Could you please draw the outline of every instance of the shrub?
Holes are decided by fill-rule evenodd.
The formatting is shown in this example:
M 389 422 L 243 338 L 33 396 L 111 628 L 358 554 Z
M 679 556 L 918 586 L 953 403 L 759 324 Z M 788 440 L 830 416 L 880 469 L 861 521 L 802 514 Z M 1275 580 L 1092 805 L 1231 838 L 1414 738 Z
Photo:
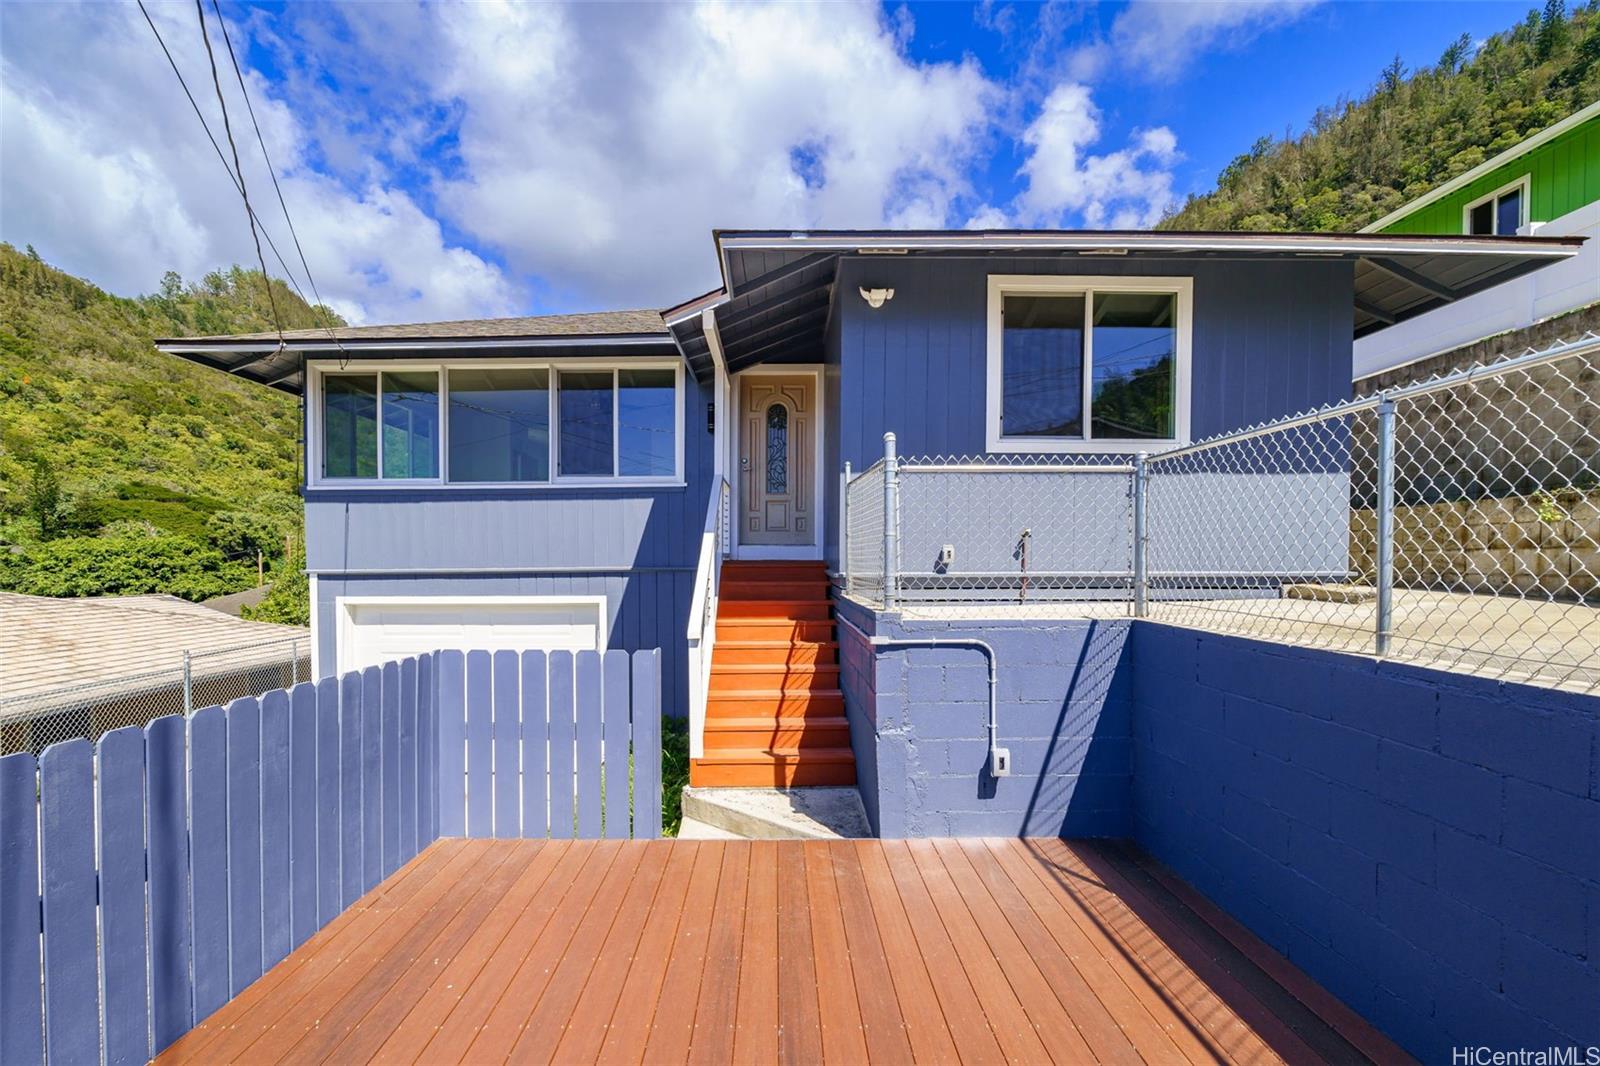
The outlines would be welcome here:
M 253 567 L 227 563 L 219 551 L 197 539 L 165 533 L 144 533 L 124 525 L 107 535 L 62 537 L 33 546 L 24 553 L 25 561 L 13 567 L 9 576 L 15 591 L 36 595 L 62 597 L 136 594 L 162 592 L 197 601 L 246 589 L 254 583 Z

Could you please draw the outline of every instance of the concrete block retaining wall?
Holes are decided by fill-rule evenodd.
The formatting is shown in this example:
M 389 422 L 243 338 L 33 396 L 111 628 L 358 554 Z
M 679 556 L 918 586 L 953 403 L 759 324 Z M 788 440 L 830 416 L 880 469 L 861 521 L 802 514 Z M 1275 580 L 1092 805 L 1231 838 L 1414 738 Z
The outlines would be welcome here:
M 1023 835 L 1130 837 L 1424 1061 L 1446 1060 L 1457 1043 L 1497 1047 L 1600 1046 L 1600 698 L 1134 620 L 911 622 L 840 601 L 840 619 L 887 637 L 977 636 L 994 644 L 999 657 L 1000 743 L 1013 751 L 1014 776 L 996 781 L 985 770 L 986 673 L 982 655 L 962 649 L 875 649 L 845 624 L 839 627 L 844 684 L 862 797 L 880 836 Z
M 1424 1061 L 1448 1061 L 1451 1046 L 1538 1047 L 1600 1042 L 1600 700 L 1466 676 L 1141 622 L 1132 637 L 1135 756 L 1133 799 L 1137 842 Z

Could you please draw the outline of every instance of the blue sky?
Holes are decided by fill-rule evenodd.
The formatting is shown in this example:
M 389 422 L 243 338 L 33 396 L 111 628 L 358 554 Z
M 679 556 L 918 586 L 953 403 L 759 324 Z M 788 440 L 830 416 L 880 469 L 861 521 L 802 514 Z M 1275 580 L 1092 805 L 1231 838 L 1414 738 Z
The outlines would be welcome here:
M 1148 226 L 1188 195 L 1209 190 L 1218 171 L 1260 136 L 1300 130 L 1317 107 L 1366 92 L 1395 53 L 1409 66 L 1431 63 L 1463 31 L 1477 40 L 1524 17 L 1527 5 L 1247 0 L 1214 3 L 754 4 L 597 5 L 261 4 L 220 4 L 320 294 L 354 322 L 403 321 L 671 304 L 717 282 L 708 231 L 721 227 Z M 0 236 L 119 293 L 152 291 L 167 268 L 191 276 L 254 256 L 242 207 L 136 6 L 10 3 L 0 41 Z M 151 13 L 220 137 L 220 115 L 192 3 L 155 0 Z M 256 208 L 308 291 L 229 67 L 223 84 Z

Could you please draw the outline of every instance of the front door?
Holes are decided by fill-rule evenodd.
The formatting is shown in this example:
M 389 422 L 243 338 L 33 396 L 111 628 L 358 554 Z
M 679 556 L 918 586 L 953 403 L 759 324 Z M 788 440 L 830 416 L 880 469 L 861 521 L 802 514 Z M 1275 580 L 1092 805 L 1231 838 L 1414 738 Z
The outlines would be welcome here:
M 815 376 L 808 375 L 749 375 L 741 377 L 740 540 L 741 545 L 802 546 L 815 544 L 814 469 L 817 424 Z

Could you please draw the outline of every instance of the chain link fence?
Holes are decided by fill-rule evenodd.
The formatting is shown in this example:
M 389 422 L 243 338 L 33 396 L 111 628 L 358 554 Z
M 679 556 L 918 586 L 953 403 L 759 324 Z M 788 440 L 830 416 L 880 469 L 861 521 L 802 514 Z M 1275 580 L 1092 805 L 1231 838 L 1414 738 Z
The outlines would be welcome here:
M 1600 335 L 1572 341 L 1149 456 L 1048 456 L 889 460 L 847 484 L 845 587 L 854 597 L 885 609 L 965 617 L 1129 615 L 1315 647 L 1374 654 L 1588 690 L 1600 689 Z
M 37 756 L 52 743 L 77 738 L 95 740 L 104 733 L 127 726 L 141 726 L 158 717 L 181 714 L 278 689 L 311 679 L 309 636 L 184 652 L 170 665 L 157 670 L 112 677 L 0 699 L 0 755 L 26 751 Z

